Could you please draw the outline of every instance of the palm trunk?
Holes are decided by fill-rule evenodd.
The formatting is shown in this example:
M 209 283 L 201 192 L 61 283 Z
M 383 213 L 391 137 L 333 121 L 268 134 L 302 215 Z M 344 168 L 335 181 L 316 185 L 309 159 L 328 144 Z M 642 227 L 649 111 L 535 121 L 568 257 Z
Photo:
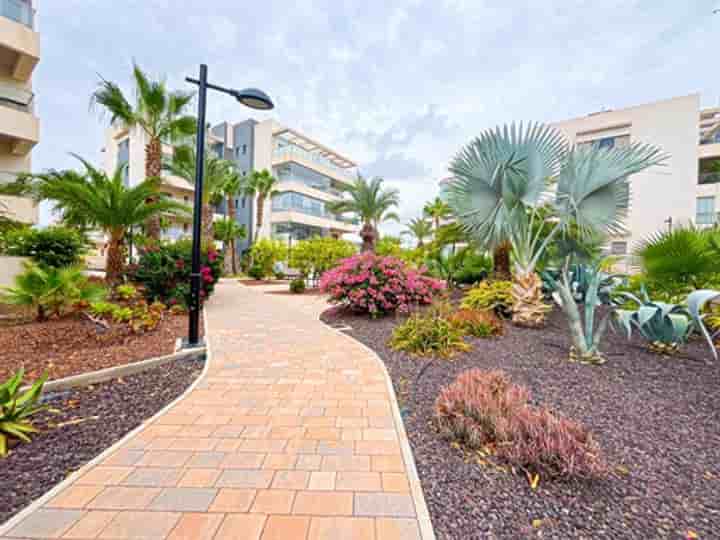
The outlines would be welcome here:
M 264 194 L 260 193 L 257 200 L 257 211 L 256 215 L 257 227 L 255 237 L 256 241 L 259 237 L 261 228 L 263 223 L 264 215 L 264 207 L 265 199 Z
M 235 205 L 234 194 L 230 194 L 227 198 L 227 203 L 226 208 L 230 219 L 235 220 L 236 218 L 236 210 Z M 237 263 L 236 261 L 235 238 L 230 239 L 231 268 L 232 274 L 235 275 L 237 274 Z
M 106 280 L 112 284 L 118 283 L 121 279 L 124 263 L 124 255 L 123 251 L 124 245 L 124 231 L 121 229 L 117 229 L 110 232 L 110 237 L 107 250 L 106 261 Z
M 146 159 L 145 166 L 145 174 L 146 178 L 155 177 L 160 177 L 162 170 L 162 144 L 160 139 L 151 139 L 145 148 L 145 155 Z M 160 240 L 161 232 L 160 216 L 156 214 L 148 219 L 145 224 L 146 233 L 148 238 L 156 242 Z M 145 202 L 150 203 L 154 202 L 155 198 L 150 198 Z
M 377 237 L 377 232 L 371 223 L 366 223 L 360 231 L 360 235 L 362 240 L 361 252 L 375 252 L 375 245 Z
M 203 246 L 208 246 L 212 244 L 214 238 L 213 229 L 213 220 L 214 212 L 212 206 L 208 201 L 202 204 L 202 235 L 201 237 Z
M 511 279 L 511 264 L 510 260 L 511 244 L 508 242 L 503 242 L 494 249 L 493 256 L 494 275 L 495 279 L 503 280 L 507 280 Z
M 536 272 L 524 273 L 526 272 L 516 272 L 514 276 L 511 292 L 513 299 L 513 309 L 512 320 L 515 325 L 523 327 L 536 328 L 543 326 L 547 312 L 552 308 L 543 302 L 542 281 Z

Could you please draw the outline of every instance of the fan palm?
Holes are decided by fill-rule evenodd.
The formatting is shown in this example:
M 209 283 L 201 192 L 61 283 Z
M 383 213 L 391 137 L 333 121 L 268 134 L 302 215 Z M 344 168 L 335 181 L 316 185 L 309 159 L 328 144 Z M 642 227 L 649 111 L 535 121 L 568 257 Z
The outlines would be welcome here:
M 240 224 L 232 217 L 227 217 L 216 221 L 213 224 L 215 239 L 223 242 L 225 259 L 225 269 L 228 273 L 232 272 L 233 275 L 237 274 L 237 270 L 235 256 L 235 242 L 237 238 L 245 238 L 247 233 L 245 225 Z
M 148 141 L 145 147 L 145 178 L 160 177 L 162 169 L 162 141 L 173 142 L 194 134 L 196 130 L 196 121 L 194 117 L 184 114 L 193 99 L 193 93 L 178 91 L 168 91 L 163 80 L 151 80 L 136 63 L 133 67 L 133 75 L 136 98 L 134 107 L 116 83 L 102 79 L 91 98 L 91 105 L 100 105 L 109 113 L 111 123 L 120 125 L 128 129 L 138 127 L 147 135 Z M 156 241 L 160 239 L 160 227 L 157 214 L 153 214 L 146 225 L 148 236 Z M 149 199 L 150 203 L 154 198 L 154 194 Z
M 242 190 L 245 196 L 253 197 L 257 197 L 256 212 L 256 224 L 255 241 L 259 236 L 263 224 L 265 204 L 266 200 L 277 193 L 276 187 L 279 181 L 266 169 L 260 171 L 252 171 Z
M 437 197 L 432 201 L 426 203 L 423 209 L 424 215 L 432 220 L 436 231 L 439 229 L 441 220 L 449 217 L 452 213 L 449 205 L 439 197 Z
M 618 234 L 624 231 L 623 223 L 629 209 L 630 195 L 629 176 L 664 161 L 667 156 L 653 146 L 636 143 L 624 148 L 602 148 L 586 145 L 569 148 L 564 138 L 556 129 L 539 124 L 513 125 L 486 131 L 461 150 L 452 161 L 450 170 L 454 177 L 448 187 L 448 202 L 466 230 L 491 248 L 511 242 L 514 262 L 513 289 L 514 306 L 513 319 L 516 324 L 524 326 L 537 326 L 543 323 L 548 308 L 542 301 L 541 281 L 535 270 L 539 260 L 553 240 L 573 223 L 581 234 L 603 233 Z M 544 235 L 537 225 L 540 220 L 551 221 L 550 233 Z M 546 216 L 540 209 L 552 198 L 552 215 Z M 554 186 L 554 198 L 548 190 Z
M 334 213 L 354 213 L 359 217 L 363 224 L 360 234 L 363 242 L 361 251 L 374 251 L 375 243 L 378 237 L 377 226 L 384 221 L 391 220 L 399 221 L 398 214 L 390 209 L 399 205 L 399 192 L 395 189 L 383 189 L 384 179 L 376 177 L 368 181 L 359 174 L 357 179 L 342 189 L 349 197 L 342 200 L 328 203 L 327 208 Z
M 85 171 L 51 171 L 41 174 L 23 175 L 11 187 L 19 193 L 31 197 L 37 201 L 51 201 L 65 216 L 70 215 L 82 220 L 90 226 L 101 229 L 109 238 L 106 265 L 106 279 L 111 282 L 119 281 L 124 262 L 124 241 L 128 227 L 141 224 L 151 217 L 166 214 L 186 215 L 189 209 L 185 205 L 158 194 L 160 178 L 156 176 L 148 178 L 134 187 L 126 187 L 123 180 L 124 167 L 118 167 L 111 178 L 105 172 L 95 168 L 82 158 L 75 156 L 84 166 Z
M 220 201 L 225 192 L 225 186 L 229 178 L 236 173 L 235 164 L 231 161 L 222 159 L 206 153 L 205 158 L 203 180 L 202 207 L 201 213 L 202 221 L 202 234 L 201 238 L 204 245 L 209 245 L 214 238 L 213 223 L 214 210 L 212 205 Z M 184 179 L 189 183 L 194 185 L 197 159 L 195 149 L 189 146 L 179 146 L 174 149 L 172 157 L 163 161 L 163 168 L 167 173 Z
M 424 242 L 427 237 L 431 236 L 432 232 L 432 227 L 431 223 L 424 219 L 418 218 L 413 218 L 407 225 L 407 230 L 402 233 L 411 236 L 416 239 L 418 248 L 422 248 L 424 246 Z

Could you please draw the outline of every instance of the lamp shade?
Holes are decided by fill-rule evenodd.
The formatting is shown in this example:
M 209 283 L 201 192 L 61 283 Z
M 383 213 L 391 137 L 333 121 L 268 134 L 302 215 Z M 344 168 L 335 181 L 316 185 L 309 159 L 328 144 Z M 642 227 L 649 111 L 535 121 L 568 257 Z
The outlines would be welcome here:
M 250 108 L 261 110 L 269 110 L 274 108 L 274 105 L 270 97 L 264 92 L 256 88 L 247 88 L 242 90 L 233 92 L 234 97 L 242 104 Z

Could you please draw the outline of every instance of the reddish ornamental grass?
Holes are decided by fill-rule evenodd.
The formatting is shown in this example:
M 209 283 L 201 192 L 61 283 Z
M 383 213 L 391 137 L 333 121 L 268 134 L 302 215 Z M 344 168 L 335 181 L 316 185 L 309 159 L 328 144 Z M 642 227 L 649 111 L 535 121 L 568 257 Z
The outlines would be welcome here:
M 606 468 L 600 449 L 590 432 L 578 423 L 552 413 L 548 408 L 529 405 L 530 393 L 526 388 L 511 383 L 505 372 L 473 369 L 460 374 L 455 382 L 443 388 L 436 401 L 436 421 L 443 436 L 475 449 L 489 445 L 494 447 L 497 457 L 502 461 L 531 473 L 551 477 L 590 477 L 603 475 Z

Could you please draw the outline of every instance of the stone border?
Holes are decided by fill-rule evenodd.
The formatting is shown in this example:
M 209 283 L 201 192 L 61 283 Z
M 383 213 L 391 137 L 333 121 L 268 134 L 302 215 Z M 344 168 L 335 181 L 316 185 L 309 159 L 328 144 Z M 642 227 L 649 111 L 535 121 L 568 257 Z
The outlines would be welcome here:
M 318 321 L 331 331 L 357 344 L 367 351 L 370 356 L 376 360 L 384 376 L 387 390 L 391 398 L 394 422 L 399 438 L 399 443 L 408 475 L 408 479 L 416 510 L 416 516 L 419 526 L 422 540 L 435 540 L 436 538 L 422 488 L 412 452 L 402 418 L 391 378 L 384 363 L 377 353 L 356 339 L 330 326 L 321 320 L 322 312 L 317 317 Z
M 192 384 L 178 397 L 155 414 L 102 452 L 31 503 L 0 526 L 0 538 L 7 534 L 31 514 L 42 507 L 54 497 L 71 485 L 90 470 L 119 449 L 145 429 L 150 424 L 163 415 L 190 394 L 206 377 L 212 360 L 212 350 L 208 339 L 206 345 L 206 361 L 202 372 Z M 209 335 L 207 315 L 203 308 L 203 320 L 205 328 L 205 336 Z

